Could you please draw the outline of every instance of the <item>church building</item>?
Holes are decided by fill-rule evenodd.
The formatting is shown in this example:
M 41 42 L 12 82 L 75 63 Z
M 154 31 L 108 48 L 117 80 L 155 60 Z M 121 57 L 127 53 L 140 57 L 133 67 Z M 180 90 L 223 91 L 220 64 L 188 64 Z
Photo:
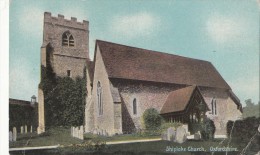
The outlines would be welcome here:
M 118 134 L 131 133 L 144 128 L 142 121 L 142 116 L 145 110 L 151 108 L 156 109 L 165 120 L 169 122 L 180 122 L 188 124 L 190 132 L 195 132 L 193 127 L 201 121 L 205 115 L 209 118 L 214 121 L 216 128 L 216 134 L 222 135 L 226 135 L 226 124 L 228 120 L 235 120 L 240 118 L 242 114 L 242 107 L 239 100 L 230 87 L 211 63 L 206 61 L 139 48 L 98 40 L 96 42 L 93 61 L 89 60 L 89 36 L 88 21 L 78 22 L 76 18 L 72 17 L 71 20 L 64 19 L 63 14 L 56 17 L 51 16 L 51 13 L 45 12 L 44 17 L 44 22 L 43 43 L 41 49 L 41 66 L 51 65 L 56 75 L 62 77 L 67 76 L 74 78 L 78 76 L 82 77 L 84 73 L 84 68 L 87 68 L 86 74 L 87 80 L 87 93 L 85 109 L 85 132 L 92 132 L 95 130 L 101 130 L 111 135 Z M 45 132 L 44 107 L 44 96 L 43 91 L 39 88 L 38 94 L 39 110 L 39 122 L 38 133 Z
M 226 124 L 228 120 L 235 120 L 241 117 L 241 105 L 239 100 L 232 91 L 230 87 L 210 62 L 169 54 L 103 41 L 97 40 L 96 42 L 94 60 L 89 62 L 87 75 L 88 79 L 87 84 L 88 95 L 85 116 L 85 128 L 86 132 L 90 132 L 96 129 L 104 130 L 111 135 L 115 134 L 130 133 L 134 132 L 139 129 L 143 129 L 142 116 L 145 110 L 149 108 L 155 108 L 166 121 L 172 122 L 176 121 L 189 124 L 189 131 L 193 131 L 192 127 L 199 123 L 204 115 L 213 120 L 216 127 L 216 134 L 222 135 L 226 135 Z

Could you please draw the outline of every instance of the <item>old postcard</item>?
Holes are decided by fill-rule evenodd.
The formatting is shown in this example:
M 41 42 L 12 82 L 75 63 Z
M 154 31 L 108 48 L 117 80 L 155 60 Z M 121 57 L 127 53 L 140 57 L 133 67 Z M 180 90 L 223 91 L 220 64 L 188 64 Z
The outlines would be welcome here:
M 33 0 L 10 0 L 9 31 L 10 43 L 9 52 L 10 62 L 9 86 L 10 90 L 9 103 L 9 154 L 14 155 L 22 154 L 31 155 L 69 155 L 104 154 L 131 155 L 135 154 L 144 155 L 166 154 L 187 155 L 238 155 L 254 155 L 259 154 L 260 125 L 259 106 L 259 1 L 255 0 L 240 1 L 230 0 L 195 0 L 191 1 L 181 0 L 166 0 L 162 1 L 136 0 L 64 0 L 60 1 L 46 0 L 37 1 Z

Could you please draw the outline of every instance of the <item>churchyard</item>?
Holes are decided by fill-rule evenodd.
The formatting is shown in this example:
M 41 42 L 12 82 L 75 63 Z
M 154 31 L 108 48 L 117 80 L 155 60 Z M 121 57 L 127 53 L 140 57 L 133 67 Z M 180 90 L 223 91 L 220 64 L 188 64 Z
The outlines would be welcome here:
M 179 143 L 176 141 L 164 139 L 163 141 L 164 135 L 158 135 L 151 133 L 141 133 L 129 134 L 110 136 L 96 135 L 88 133 L 89 134 L 84 134 L 84 140 L 82 140 L 78 133 L 80 133 L 80 127 L 77 132 L 76 129 L 60 127 L 56 127 L 50 129 L 43 134 L 39 135 L 36 133 L 18 133 L 16 142 L 12 141 L 10 143 L 10 148 L 27 147 L 46 146 L 50 146 L 59 145 L 59 147 L 55 149 L 43 150 L 38 150 L 24 151 L 28 154 L 42 153 L 47 154 L 93 154 L 97 153 L 107 154 L 111 153 L 126 154 L 136 154 L 140 153 L 145 154 L 154 154 L 158 153 L 163 154 L 173 153 L 180 154 L 190 154 L 197 149 L 203 147 L 204 151 L 209 151 L 211 147 L 217 147 L 226 146 L 228 142 L 228 139 L 217 139 L 210 141 L 206 142 L 202 140 L 186 139 L 184 143 Z M 120 142 L 132 141 L 137 140 L 148 140 L 150 139 L 159 139 L 156 141 L 138 142 L 124 143 L 120 144 Z M 11 154 L 19 154 L 23 151 L 12 151 Z M 232 144 L 230 144 L 230 147 L 239 147 Z M 185 148 L 191 151 L 180 151 Z M 169 130 L 169 134 L 171 134 L 175 131 Z M 111 142 L 119 142 L 112 145 Z M 171 140 L 173 138 L 168 135 Z M 232 155 L 232 152 L 228 153 Z M 194 149 L 193 151 L 190 149 Z

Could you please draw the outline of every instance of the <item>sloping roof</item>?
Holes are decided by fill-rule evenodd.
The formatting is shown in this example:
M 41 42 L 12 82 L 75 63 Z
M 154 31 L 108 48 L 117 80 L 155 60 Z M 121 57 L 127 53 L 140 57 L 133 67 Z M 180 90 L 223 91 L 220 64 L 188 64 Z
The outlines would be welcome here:
M 194 85 L 210 87 L 216 87 L 221 88 L 230 89 L 229 85 L 225 81 L 211 63 L 207 61 L 200 60 L 169 54 L 143 49 L 102 41 L 98 40 L 97 39 L 96 43 L 100 50 L 109 78 L 116 78 L 136 80 L 169 83 L 190 85 Z
M 196 86 L 191 86 L 187 87 L 173 91 L 169 94 L 166 100 L 166 101 L 163 106 L 160 113 L 163 114 L 168 113 L 177 112 L 185 110 L 185 108 L 188 104 L 192 95 L 194 90 L 195 90 Z
M 23 100 L 9 98 L 9 104 L 12 104 L 24 106 L 31 106 L 30 102 L 31 103 L 32 102 Z M 35 103 L 38 104 L 38 102 Z

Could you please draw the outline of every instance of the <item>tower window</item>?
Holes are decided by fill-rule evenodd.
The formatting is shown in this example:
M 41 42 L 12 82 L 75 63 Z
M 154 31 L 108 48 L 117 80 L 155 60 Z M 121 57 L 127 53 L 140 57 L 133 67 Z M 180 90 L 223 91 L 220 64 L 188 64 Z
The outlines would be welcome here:
M 67 76 L 70 77 L 71 75 L 71 71 L 69 70 L 67 70 Z
M 98 111 L 99 115 L 102 115 L 103 113 L 103 109 L 102 94 L 102 89 L 101 84 L 98 80 L 97 87 L 97 92 L 98 106 Z
M 63 33 L 62 38 L 62 44 L 63 46 L 74 47 L 74 39 L 71 33 L 67 31 L 68 32 Z
M 137 102 L 136 104 L 136 98 L 134 98 L 133 103 L 133 114 L 136 115 L 137 113 L 137 104 L 136 106 Z
M 217 109 L 216 100 L 217 99 L 213 98 L 211 104 L 211 111 L 212 115 L 217 115 Z

